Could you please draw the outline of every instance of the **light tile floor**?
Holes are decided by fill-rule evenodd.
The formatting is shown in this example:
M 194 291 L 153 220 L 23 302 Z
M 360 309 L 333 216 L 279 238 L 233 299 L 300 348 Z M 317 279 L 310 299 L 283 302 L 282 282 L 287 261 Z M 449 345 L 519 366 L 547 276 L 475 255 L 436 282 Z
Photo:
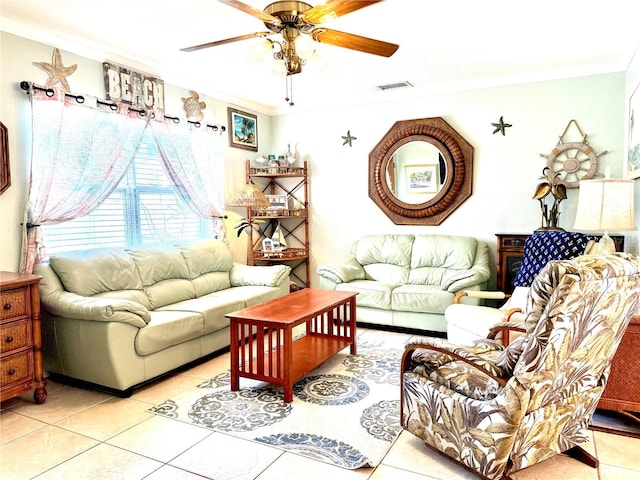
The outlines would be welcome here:
M 426 448 L 420 440 L 405 431 L 400 435 L 377 468 L 347 470 L 261 444 L 150 414 L 148 408 L 180 392 L 186 382 L 195 377 L 207 379 L 228 369 L 229 355 L 223 354 L 204 363 L 135 391 L 131 398 L 124 399 L 97 392 L 49 382 L 47 402 L 39 406 L 33 403 L 30 392 L 3 403 L 0 412 L 0 478 L 7 480 L 32 479 L 45 480 L 66 479 L 227 480 L 281 480 L 302 479 L 359 480 L 457 480 L 478 478 L 469 472 Z M 577 461 L 561 455 L 516 474 L 514 480 L 626 480 L 640 477 L 640 439 L 592 431 L 592 441 L 585 447 L 600 459 L 600 469 L 592 469 Z M 360 341 L 381 338 L 401 348 L 411 335 L 370 330 L 359 330 Z

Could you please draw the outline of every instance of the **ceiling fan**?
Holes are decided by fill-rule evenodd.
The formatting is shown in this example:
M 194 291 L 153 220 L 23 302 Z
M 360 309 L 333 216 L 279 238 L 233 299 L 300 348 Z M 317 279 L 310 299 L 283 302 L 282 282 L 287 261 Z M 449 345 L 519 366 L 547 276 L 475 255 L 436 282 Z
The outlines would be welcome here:
M 331 29 L 321 26 L 325 22 L 376 3 L 383 0 L 330 0 L 314 7 L 303 1 L 277 1 L 267 5 L 263 11 L 237 0 L 217 0 L 223 3 L 260 19 L 269 31 L 262 31 L 202 44 L 181 49 L 181 51 L 188 52 L 254 38 L 265 38 L 270 44 L 270 48 L 280 47 L 274 54 L 275 59 L 283 62 L 284 74 L 289 75 L 299 73 L 306 59 L 300 48 L 296 52 L 296 44 L 302 44 L 303 34 L 309 35 L 314 41 L 386 57 L 390 57 L 399 47 L 398 45 L 357 35 Z M 265 37 L 274 34 L 281 34 L 283 38 L 282 43 Z

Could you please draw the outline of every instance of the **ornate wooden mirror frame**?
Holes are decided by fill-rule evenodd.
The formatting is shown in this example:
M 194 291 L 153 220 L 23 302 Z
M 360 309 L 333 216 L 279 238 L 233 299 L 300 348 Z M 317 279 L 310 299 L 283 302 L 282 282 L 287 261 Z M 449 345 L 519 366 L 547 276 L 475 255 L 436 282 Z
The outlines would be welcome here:
M 388 217 L 397 225 L 439 225 L 472 194 L 473 161 L 473 147 L 441 117 L 397 121 L 369 154 L 369 196 Z M 442 185 L 437 194 L 424 203 L 407 203 L 396 197 L 387 184 L 387 170 L 391 158 L 399 147 L 411 141 L 425 141 L 435 146 L 440 152 L 444 160 L 446 171 Z
M 10 174 L 9 155 L 8 134 L 6 126 L 0 122 L 0 194 L 7 190 L 11 184 Z

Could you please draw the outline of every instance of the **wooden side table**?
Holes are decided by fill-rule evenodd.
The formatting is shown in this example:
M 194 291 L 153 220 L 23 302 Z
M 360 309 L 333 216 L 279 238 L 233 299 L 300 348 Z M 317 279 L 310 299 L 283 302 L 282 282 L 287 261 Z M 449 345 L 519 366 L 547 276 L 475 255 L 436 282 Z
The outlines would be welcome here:
M 611 364 L 611 372 L 606 387 L 598 404 L 598 408 L 615 411 L 633 419 L 640 425 L 640 418 L 628 412 L 640 413 L 640 355 L 637 354 L 640 350 L 640 314 L 632 317 Z
M 30 390 L 34 389 L 34 399 L 36 403 L 41 404 L 46 400 L 47 394 L 43 371 L 39 288 L 40 276 L 8 272 L 0 272 L 0 401 L 4 401 Z

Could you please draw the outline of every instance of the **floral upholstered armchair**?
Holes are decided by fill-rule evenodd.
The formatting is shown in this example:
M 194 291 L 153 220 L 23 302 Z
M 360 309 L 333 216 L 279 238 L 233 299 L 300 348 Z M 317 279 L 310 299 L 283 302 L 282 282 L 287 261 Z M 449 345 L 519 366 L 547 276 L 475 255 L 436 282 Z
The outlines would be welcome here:
M 592 466 L 597 466 L 597 460 L 577 445 L 588 440 L 586 431 L 608 378 L 611 362 L 631 315 L 640 310 L 640 259 L 634 255 L 619 253 L 602 256 L 583 256 L 570 260 L 553 261 L 547 264 L 534 280 L 529 292 L 524 334 L 506 347 L 494 340 L 479 340 L 470 346 L 456 346 L 438 338 L 423 338 L 407 344 L 401 367 L 401 423 L 403 428 L 424 440 L 426 444 L 486 479 L 509 478 L 510 474 L 563 452 L 576 457 Z

